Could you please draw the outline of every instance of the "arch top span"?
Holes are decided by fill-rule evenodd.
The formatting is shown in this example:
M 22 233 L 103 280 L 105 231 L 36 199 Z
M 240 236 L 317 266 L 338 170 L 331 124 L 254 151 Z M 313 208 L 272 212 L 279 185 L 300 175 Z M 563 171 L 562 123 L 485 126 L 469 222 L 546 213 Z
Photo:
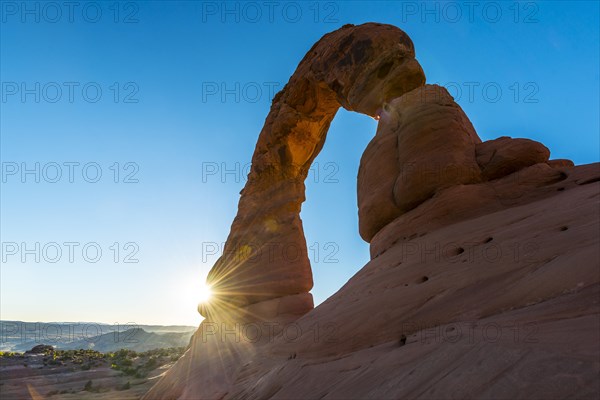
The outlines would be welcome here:
M 287 84 L 275 97 L 254 151 L 251 170 L 239 201 L 238 210 L 222 254 L 209 273 L 207 281 L 215 294 L 210 303 L 202 306 L 200 312 L 206 317 L 220 315 L 252 304 L 291 296 L 292 308 L 302 315 L 312 307 L 312 298 L 308 292 L 314 286 L 300 215 L 301 205 L 305 198 L 304 182 L 311 164 L 323 146 L 329 126 L 339 107 L 376 117 L 385 103 L 425 84 L 425 75 L 415 56 L 414 46 L 408 35 L 397 27 L 375 23 L 361 25 L 347 25 L 322 37 L 305 55 Z

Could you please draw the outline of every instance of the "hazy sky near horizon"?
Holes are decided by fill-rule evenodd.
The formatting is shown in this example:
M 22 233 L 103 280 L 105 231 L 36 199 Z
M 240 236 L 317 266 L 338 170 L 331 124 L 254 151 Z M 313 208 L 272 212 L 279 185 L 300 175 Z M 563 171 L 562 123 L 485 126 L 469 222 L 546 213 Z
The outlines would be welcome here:
M 274 93 L 281 90 L 308 49 L 324 34 L 349 23 L 379 22 L 397 25 L 411 36 L 428 82 L 444 85 L 461 105 L 484 140 L 504 135 L 537 139 L 550 148 L 553 158 L 571 158 L 577 165 L 599 161 L 599 3 L 594 1 L 509 2 L 309 2 L 81 2 L 72 9 L 62 2 L 44 3 L 1 2 L 0 74 L 1 82 L 1 234 L 2 250 L 0 318 L 33 321 L 94 321 L 110 323 L 199 324 L 197 287 L 217 258 L 233 221 L 253 150 Z M 361 154 L 375 133 L 376 120 L 340 109 L 331 127 L 326 144 L 307 179 L 307 198 L 301 213 L 313 268 L 315 303 L 320 303 L 336 291 L 369 260 L 368 245 L 358 235 L 356 178 Z

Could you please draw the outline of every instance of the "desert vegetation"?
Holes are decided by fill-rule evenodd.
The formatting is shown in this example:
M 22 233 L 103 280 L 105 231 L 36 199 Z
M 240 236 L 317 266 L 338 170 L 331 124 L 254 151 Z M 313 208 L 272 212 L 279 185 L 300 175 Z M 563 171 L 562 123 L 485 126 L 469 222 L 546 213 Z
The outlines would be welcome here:
M 2 374 L 0 381 L 0 393 L 3 399 L 12 399 L 25 398 L 32 389 L 42 397 L 57 399 L 86 398 L 118 398 L 129 399 L 139 398 L 141 394 L 185 352 L 186 347 L 176 347 L 157 349 L 141 352 L 125 349 L 112 352 L 101 352 L 90 349 L 60 350 L 48 345 L 38 345 L 24 353 L 6 351 L 0 352 L 0 370 Z

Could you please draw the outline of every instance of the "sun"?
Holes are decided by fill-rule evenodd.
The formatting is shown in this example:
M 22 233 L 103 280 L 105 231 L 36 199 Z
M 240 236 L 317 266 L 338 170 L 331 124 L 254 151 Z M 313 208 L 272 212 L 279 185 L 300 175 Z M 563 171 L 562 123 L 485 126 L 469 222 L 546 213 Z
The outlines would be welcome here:
M 212 291 L 210 286 L 205 283 L 201 283 L 198 289 L 198 300 L 199 304 L 206 303 L 211 299 L 212 295 Z

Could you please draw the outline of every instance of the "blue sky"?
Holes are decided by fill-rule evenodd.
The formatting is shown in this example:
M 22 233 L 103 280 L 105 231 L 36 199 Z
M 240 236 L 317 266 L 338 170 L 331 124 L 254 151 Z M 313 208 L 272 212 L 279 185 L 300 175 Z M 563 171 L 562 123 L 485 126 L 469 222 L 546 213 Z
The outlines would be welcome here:
M 1 236 L 3 247 L 1 277 L 1 318 L 35 321 L 95 321 L 113 323 L 197 324 L 201 320 L 196 311 L 197 287 L 217 258 L 213 250 L 224 242 L 237 209 L 237 203 L 257 137 L 269 109 L 272 92 L 282 88 L 307 50 L 324 34 L 347 23 L 382 22 L 397 25 L 411 36 L 429 83 L 445 84 L 466 112 L 483 140 L 505 135 L 540 140 L 550 148 L 553 158 L 569 158 L 580 164 L 599 161 L 599 2 L 478 2 L 476 6 L 454 2 L 204 2 L 151 2 L 84 2 L 73 10 L 41 3 L 2 2 L 1 14 L 1 152 L 3 179 L 1 189 Z M 307 200 L 301 211 L 314 272 L 314 297 L 318 304 L 338 289 L 368 261 L 368 245 L 358 237 L 356 178 L 361 153 L 375 133 L 376 122 L 365 116 L 340 110 L 329 131 L 327 142 L 307 182 Z M 34 170 L 40 171 L 22 175 L 23 168 Z

